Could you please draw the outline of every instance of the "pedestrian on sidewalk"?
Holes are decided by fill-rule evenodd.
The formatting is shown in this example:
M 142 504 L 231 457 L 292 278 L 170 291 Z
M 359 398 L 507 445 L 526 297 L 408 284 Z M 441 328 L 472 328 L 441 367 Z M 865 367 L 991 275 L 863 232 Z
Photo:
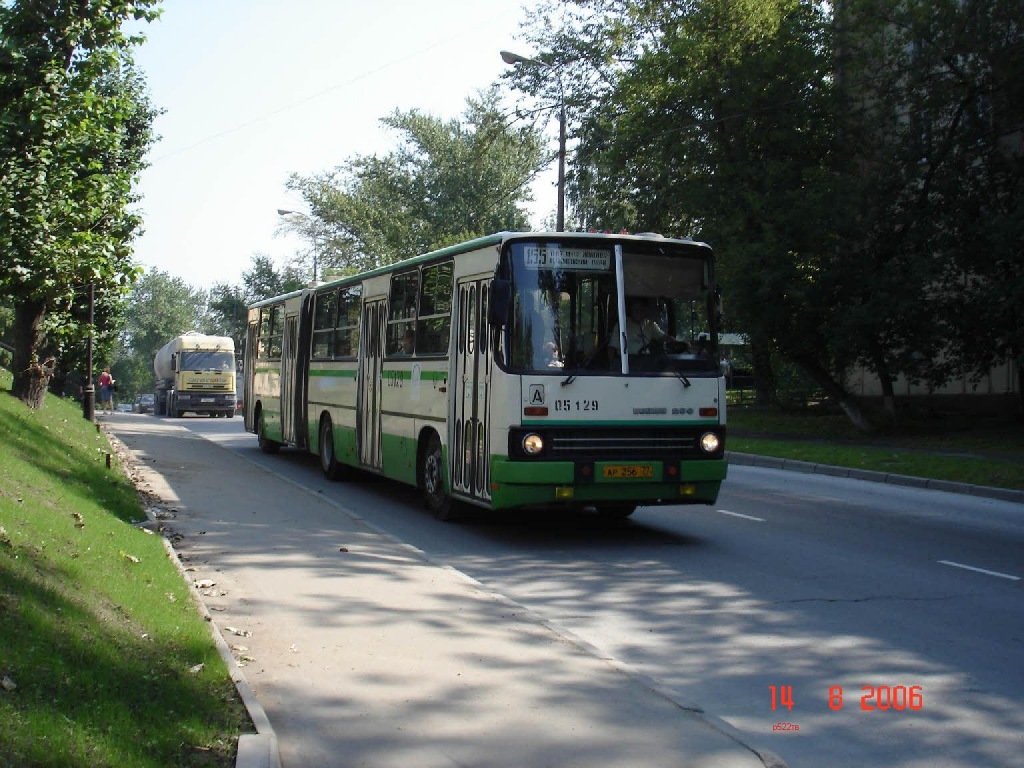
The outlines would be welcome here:
M 115 381 L 110 372 L 109 367 L 106 367 L 98 378 L 99 394 L 100 405 L 102 411 L 109 414 L 113 414 L 113 397 L 115 389 Z

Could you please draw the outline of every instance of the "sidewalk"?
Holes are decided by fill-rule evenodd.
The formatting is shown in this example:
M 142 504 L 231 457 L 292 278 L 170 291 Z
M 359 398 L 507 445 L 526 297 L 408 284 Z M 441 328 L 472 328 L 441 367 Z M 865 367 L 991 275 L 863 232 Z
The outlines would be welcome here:
M 744 743 L 742 735 L 717 718 L 666 698 L 652 683 L 600 657 L 592 647 L 554 631 L 535 614 L 362 522 L 357 512 L 282 479 L 170 421 L 121 414 L 105 419 L 106 429 L 126 447 L 137 485 L 150 499 L 150 513 L 170 528 L 187 580 L 205 583 L 199 592 L 260 735 L 242 737 L 238 768 L 317 768 L 359 766 L 370 768 L 499 767 L 558 767 L 785 768 L 777 756 Z

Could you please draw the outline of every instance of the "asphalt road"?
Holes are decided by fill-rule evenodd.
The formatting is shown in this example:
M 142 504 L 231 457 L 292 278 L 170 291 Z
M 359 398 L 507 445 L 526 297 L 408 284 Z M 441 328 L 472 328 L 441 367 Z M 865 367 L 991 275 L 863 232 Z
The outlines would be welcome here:
M 699 705 L 778 754 L 791 766 L 928 768 L 1024 766 L 1024 504 L 762 468 L 733 466 L 716 507 L 643 508 L 622 527 L 583 516 L 560 518 L 473 513 L 459 525 L 437 523 L 420 507 L 412 490 L 382 481 L 326 483 L 313 459 L 291 451 L 265 457 L 238 420 L 184 419 L 180 423 L 287 480 L 315 490 L 358 512 L 365 521 L 542 616 L 551 626 L 589 644 L 595 652 L 651 680 L 678 703 Z

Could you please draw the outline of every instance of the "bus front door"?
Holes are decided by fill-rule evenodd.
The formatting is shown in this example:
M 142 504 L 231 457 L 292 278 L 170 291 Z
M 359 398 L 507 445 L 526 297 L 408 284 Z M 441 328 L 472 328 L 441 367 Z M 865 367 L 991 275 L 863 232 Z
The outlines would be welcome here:
M 453 493 L 483 500 L 490 499 L 488 423 L 489 419 L 489 386 L 492 367 L 492 357 L 488 343 L 487 306 L 489 279 L 472 279 L 459 282 L 457 294 L 457 337 L 455 354 L 454 389 L 449 420 L 449 473 Z
M 379 472 L 382 468 L 381 439 L 382 362 L 384 342 L 385 302 L 381 300 L 367 301 L 363 309 L 363 352 L 360 357 L 358 404 L 358 427 L 357 436 L 361 466 Z

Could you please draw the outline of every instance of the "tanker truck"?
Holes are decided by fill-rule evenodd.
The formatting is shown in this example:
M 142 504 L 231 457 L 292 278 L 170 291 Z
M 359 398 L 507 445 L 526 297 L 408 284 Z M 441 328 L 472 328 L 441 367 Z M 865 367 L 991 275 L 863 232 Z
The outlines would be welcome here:
M 153 366 L 156 379 L 154 411 L 158 415 L 181 417 L 187 412 L 217 416 L 233 417 L 236 409 L 236 397 L 235 392 L 236 372 L 233 340 L 229 337 L 211 336 L 190 332 L 176 337 L 162 347 L 155 355 Z

